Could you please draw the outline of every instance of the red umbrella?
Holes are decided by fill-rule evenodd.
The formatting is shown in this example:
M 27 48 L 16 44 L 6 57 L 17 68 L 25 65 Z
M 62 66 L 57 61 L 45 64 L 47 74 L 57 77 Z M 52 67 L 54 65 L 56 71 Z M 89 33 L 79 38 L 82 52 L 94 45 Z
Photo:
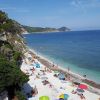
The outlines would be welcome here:
M 83 84 L 80 84 L 78 87 L 78 88 L 83 89 L 87 89 L 88 88 L 87 85 Z

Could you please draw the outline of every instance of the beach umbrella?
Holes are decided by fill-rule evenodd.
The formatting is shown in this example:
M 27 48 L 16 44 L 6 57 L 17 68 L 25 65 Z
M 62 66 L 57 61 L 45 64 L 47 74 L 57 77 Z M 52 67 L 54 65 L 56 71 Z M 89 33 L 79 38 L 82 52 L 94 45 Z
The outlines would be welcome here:
M 43 80 L 47 80 L 49 78 L 45 76 L 40 78 Z
M 66 99 L 70 96 L 67 94 L 62 94 L 58 97 L 61 99 L 63 99 L 68 100 Z
M 82 89 L 76 89 L 78 95 L 79 94 L 83 94 L 81 93 L 86 92 Z
M 36 68 L 40 68 L 40 64 L 38 63 L 36 63 Z
M 65 76 L 63 73 L 60 73 L 58 77 L 59 77 L 60 80 L 62 80 L 66 77 Z
M 88 86 L 84 84 L 80 84 L 78 87 L 78 88 L 83 89 L 87 89 L 88 87 Z
M 50 100 L 48 96 L 42 96 L 38 99 L 41 100 Z
M 76 91 L 84 93 L 82 92 L 86 92 L 82 89 L 76 89 Z

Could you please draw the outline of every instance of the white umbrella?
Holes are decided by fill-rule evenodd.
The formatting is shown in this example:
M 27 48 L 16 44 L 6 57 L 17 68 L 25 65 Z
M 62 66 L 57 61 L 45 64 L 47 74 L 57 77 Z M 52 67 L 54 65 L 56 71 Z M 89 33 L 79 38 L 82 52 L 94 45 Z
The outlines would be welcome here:
M 29 68 L 32 69 L 33 69 L 34 66 L 33 65 L 29 65 Z
M 44 76 L 40 78 L 43 80 L 47 80 L 49 78 L 45 76 Z

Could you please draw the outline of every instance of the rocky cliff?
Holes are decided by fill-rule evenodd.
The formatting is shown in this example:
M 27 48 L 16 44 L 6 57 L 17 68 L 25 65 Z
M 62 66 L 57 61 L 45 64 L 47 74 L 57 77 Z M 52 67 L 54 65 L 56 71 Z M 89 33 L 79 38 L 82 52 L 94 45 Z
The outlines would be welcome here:
M 8 41 L 9 45 L 10 43 L 12 47 L 13 45 L 13 49 L 21 52 L 24 53 L 26 50 L 25 44 L 22 36 L 21 33 L 23 33 L 25 30 L 19 23 L 13 20 L 9 19 L 6 13 L 1 11 L 0 12 L 0 43 L 1 41 L 0 49 L 2 49 L 2 45 L 4 45 L 1 43 L 6 42 L 7 43 Z
M 28 80 L 28 76 L 23 73 L 20 69 L 20 68 L 22 61 L 22 57 L 24 57 L 24 55 L 23 55 L 27 50 L 22 36 L 21 33 L 24 32 L 24 28 L 17 22 L 9 18 L 5 12 L 0 11 L 0 95 L 0 100 L 4 100 L 4 98 L 1 94 L 4 95 L 6 92 L 6 97 L 8 97 L 8 100 L 15 100 L 14 98 L 14 97 L 18 98 L 16 100 L 25 100 L 25 96 L 22 94 L 21 89 L 21 88 L 25 82 L 26 83 Z

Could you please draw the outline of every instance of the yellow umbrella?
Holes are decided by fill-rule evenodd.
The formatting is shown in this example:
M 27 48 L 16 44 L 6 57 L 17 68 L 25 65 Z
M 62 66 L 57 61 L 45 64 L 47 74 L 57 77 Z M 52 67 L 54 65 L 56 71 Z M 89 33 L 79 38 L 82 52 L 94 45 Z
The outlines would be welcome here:
M 70 96 L 67 94 L 62 94 L 58 97 L 62 99 L 66 99 Z
M 64 94 L 62 94 L 58 97 L 61 98 L 65 99 L 64 98 Z
M 48 96 L 42 96 L 38 99 L 41 100 L 50 100 Z

